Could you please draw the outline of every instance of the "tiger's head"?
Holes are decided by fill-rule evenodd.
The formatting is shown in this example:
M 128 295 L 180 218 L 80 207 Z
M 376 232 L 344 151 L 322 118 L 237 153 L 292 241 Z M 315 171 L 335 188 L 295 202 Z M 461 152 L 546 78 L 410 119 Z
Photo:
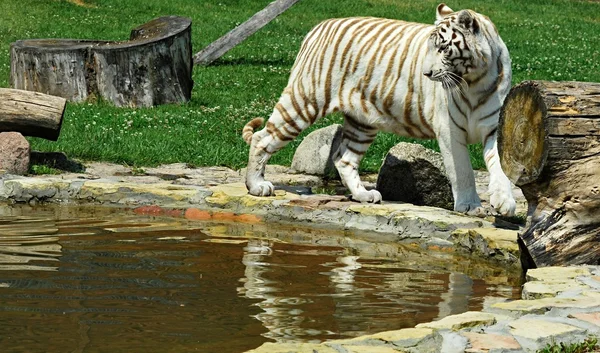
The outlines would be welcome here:
M 441 83 L 443 87 L 447 89 L 463 85 L 487 70 L 492 51 L 492 44 L 488 39 L 486 33 L 496 33 L 496 29 L 488 18 L 470 10 L 464 10 L 455 12 L 442 2 L 437 8 L 435 27 L 432 32 L 427 42 L 427 53 L 423 68 L 423 74 L 430 79 Z M 482 27 L 491 26 L 491 31 Z

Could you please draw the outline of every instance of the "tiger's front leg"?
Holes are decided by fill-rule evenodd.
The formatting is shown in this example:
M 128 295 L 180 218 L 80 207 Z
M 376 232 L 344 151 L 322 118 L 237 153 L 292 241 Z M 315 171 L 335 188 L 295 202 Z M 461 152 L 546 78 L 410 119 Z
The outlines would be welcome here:
M 485 216 L 486 212 L 482 205 L 476 190 L 475 180 L 467 146 L 467 139 L 466 132 L 457 128 L 452 128 L 451 125 L 438 133 L 438 140 L 446 171 L 451 184 L 454 200 L 454 210 L 460 212 L 476 216 Z
M 508 178 L 503 171 L 500 163 L 497 145 L 497 135 L 495 129 L 486 134 L 483 142 L 484 148 L 483 152 L 486 165 L 490 175 L 489 187 L 490 203 L 499 213 L 505 216 L 514 216 L 517 205 L 512 193 L 512 186 Z
M 361 202 L 378 203 L 382 201 L 382 197 L 380 192 L 376 190 L 366 190 L 359 176 L 358 169 L 360 162 L 366 151 L 375 138 L 377 133 L 377 129 L 364 125 L 350 117 L 346 116 L 342 134 L 342 139 L 339 147 L 333 157 L 333 161 L 340 175 L 343 184 L 350 190 L 353 200 Z

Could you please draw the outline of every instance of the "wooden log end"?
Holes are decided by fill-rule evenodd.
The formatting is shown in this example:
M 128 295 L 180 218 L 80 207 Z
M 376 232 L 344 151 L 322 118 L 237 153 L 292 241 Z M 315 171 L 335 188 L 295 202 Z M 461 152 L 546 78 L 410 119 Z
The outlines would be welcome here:
M 498 147 L 502 168 L 509 179 L 516 185 L 521 186 L 536 180 L 539 176 L 547 159 L 546 134 L 544 120 L 547 113 L 545 104 L 539 88 L 540 82 L 526 81 L 512 88 L 501 110 L 498 134 Z

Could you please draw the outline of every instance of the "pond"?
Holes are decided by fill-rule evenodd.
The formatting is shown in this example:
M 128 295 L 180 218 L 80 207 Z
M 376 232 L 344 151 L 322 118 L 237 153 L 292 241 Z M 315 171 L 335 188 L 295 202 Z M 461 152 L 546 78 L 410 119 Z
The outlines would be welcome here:
M 375 243 L 342 231 L 302 228 L 287 225 L 190 222 L 180 218 L 160 218 L 134 215 L 131 211 L 106 207 L 26 206 L 0 206 L 0 344 L 3 352 L 240 352 L 257 347 L 267 341 L 321 341 L 409 327 L 469 310 L 478 310 L 497 301 L 521 296 L 519 274 L 498 266 L 443 252 L 423 252 L 404 245 Z

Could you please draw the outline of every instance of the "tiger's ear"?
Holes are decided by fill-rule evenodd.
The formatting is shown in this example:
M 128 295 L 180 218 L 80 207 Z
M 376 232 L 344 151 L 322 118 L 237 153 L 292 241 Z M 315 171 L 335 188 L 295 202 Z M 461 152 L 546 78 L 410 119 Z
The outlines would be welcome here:
M 451 8 L 450 8 L 444 3 L 442 3 L 437 6 L 436 15 L 436 21 L 440 21 L 441 20 L 446 16 L 454 12 Z
M 475 34 L 479 33 L 479 29 L 480 29 L 478 21 L 474 18 L 470 12 L 466 10 L 463 10 L 459 12 L 458 17 L 458 23 L 464 28 L 470 31 L 474 34 Z

